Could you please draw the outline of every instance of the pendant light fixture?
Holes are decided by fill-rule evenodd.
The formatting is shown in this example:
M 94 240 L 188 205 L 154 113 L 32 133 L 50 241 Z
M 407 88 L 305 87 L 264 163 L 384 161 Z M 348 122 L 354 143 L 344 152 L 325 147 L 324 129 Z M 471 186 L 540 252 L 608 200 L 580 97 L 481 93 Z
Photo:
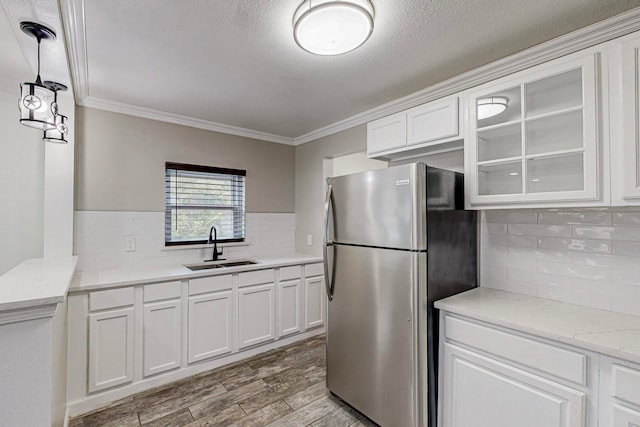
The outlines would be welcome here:
M 501 96 L 497 96 L 493 97 L 481 98 L 477 100 L 477 116 L 478 120 L 481 120 L 493 117 L 503 112 L 507 109 L 509 100 L 507 97 Z
M 54 91 L 54 101 L 52 105 L 54 114 L 54 121 L 55 125 L 54 128 L 44 130 L 43 140 L 49 142 L 63 144 L 67 143 L 65 137 L 68 132 L 68 126 L 66 123 L 67 117 L 59 113 L 58 110 L 57 95 L 59 91 L 67 91 L 67 86 L 61 83 L 50 81 L 45 81 L 43 85 Z
M 27 126 L 43 130 L 47 130 L 54 129 L 56 125 L 55 120 L 55 116 L 57 113 L 57 105 L 55 102 L 55 91 L 43 84 L 40 75 L 40 45 L 42 40 L 55 40 L 56 36 L 55 32 L 49 28 L 34 22 L 25 21 L 20 23 L 21 30 L 32 37 L 36 38 L 38 46 L 37 69 L 37 74 L 35 82 L 25 82 L 20 84 L 21 92 L 19 101 L 20 119 L 20 123 Z
M 295 41 L 304 50 L 319 55 L 337 55 L 351 51 L 362 45 L 370 36 L 373 30 L 374 22 L 374 9 L 369 0 L 305 0 L 295 12 L 293 20 Z

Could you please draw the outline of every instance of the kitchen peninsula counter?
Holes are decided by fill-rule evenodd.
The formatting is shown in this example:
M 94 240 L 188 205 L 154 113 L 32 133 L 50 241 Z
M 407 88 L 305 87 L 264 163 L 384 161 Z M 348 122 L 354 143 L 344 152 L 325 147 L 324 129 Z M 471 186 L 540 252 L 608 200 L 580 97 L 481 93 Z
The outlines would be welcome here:
M 185 280 L 197 278 L 267 269 L 323 262 L 322 258 L 304 254 L 295 254 L 286 257 L 268 258 L 252 258 L 257 264 L 192 271 L 183 265 L 178 264 L 148 265 L 142 265 L 138 267 L 132 267 L 99 271 L 79 271 L 75 276 L 69 292 L 73 293 L 113 288 L 118 287 L 178 280 Z M 235 260 L 231 259 L 226 261 L 231 262 Z
M 634 362 L 640 364 L 640 317 L 612 312 L 524 295 L 484 288 L 478 288 L 435 302 L 435 307 L 441 310 L 514 330 L 531 334 L 602 354 Z
M 57 304 L 64 302 L 77 264 L 77 257 L 73 256 L 66 257 L 27 259 L 0 277 L 0 323 L 3 319 L 7 321 L 16 316 L 18 311 L 30 309 L 49 307 L 52 315 Z

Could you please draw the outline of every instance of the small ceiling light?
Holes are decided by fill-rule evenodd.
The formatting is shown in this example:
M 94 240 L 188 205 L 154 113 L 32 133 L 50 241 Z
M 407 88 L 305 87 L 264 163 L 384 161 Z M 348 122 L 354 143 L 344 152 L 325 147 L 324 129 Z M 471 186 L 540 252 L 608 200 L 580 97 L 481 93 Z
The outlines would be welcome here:
M 59 114 L 55 116 L 56 124 L 54 128 L 45 130 L 43 140 L 49 142 L 63 144 L 67 143 L 65 137 L 68 132 L 68 127 L 66 123 L 67 117 Z
M 38 23 L 25 21 L 20 23 L 21 30 L 32 37 L 36 38 L 38 45 L 37 70 L 37 76 L 34 83 L 26 82 L 20 84 L 21 92 L 19 101 L 20 119 L 20 123 L 27 126 L 44 130 L 55 128 L 55 116 L 57 113 L 57 105 L 55 102 L 55 91 L 43 84 L 40 75 L 40 45 L 42 40 L 55 40 L 56 36 L 54 31 Z
M 45 81 L 44 85 L 54 91 L 54 101 L 52 105 L 52 111 L 54 111 L 54 115 L 55 127 L 52 129 L 45 129 L 44 133 L 43 140 L 49 142 L 63 144 L 67 143 L 65 137 L 68 132 L 68 126 L 66 123 L 67 117 L 58 113 L 57 95 L 59 91 L 67 91 L 67 86 L 61 83 L 50 81 Z
M 493 117 L 503 112 L 507 109 L 509 100 L 507 97 L 499 96 L 494 96 L 496 97 L 481 98 L 477 100 L 477 114 L 478 120 L 481 120 Z
M 319 55 L 337 55 L 351 51 L 362 45 L 370 36 L 373 30 L 374 9 L 369 0 L 305 0 L 297 9 L 293 17 L 294 31 L 294 39 L 301 48 L 311 53 Z

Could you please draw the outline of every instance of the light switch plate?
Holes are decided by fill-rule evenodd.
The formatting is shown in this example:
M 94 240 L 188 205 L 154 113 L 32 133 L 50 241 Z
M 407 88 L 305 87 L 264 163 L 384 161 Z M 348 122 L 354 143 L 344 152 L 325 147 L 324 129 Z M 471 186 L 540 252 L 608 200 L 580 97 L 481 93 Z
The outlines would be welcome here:
M 312 245 L 312 240 L 313 242 L 312 236 L 313 235 L 309 234 L 307 236 L 307 245 Z
M 125 251 L 129 252 L 134 251 L 136 251 L 136 238 L 133 236 L 127 236 L 125 241 L 125 245 L 126 245 Z

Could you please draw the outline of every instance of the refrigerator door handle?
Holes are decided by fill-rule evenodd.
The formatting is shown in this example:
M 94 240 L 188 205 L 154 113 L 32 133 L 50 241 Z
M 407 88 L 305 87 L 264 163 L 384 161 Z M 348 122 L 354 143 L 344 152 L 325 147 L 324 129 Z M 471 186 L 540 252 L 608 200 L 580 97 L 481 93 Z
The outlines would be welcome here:
M 332 184 L 328 184 L 324 210 L 324 228 L 323 251 L 323 259 L 325 283 L 327 294 L 329 301 L 333 301 L 333 293 L 334 287 L 333 278 L 333 270 L 331 276 L 329 274 L 329 265 L 328 250 L 330 246 L 334 252 L 333 242 L 329 240 L 329 211 L 332 206 L 333 195 L 332 194 L 333 188 Z

